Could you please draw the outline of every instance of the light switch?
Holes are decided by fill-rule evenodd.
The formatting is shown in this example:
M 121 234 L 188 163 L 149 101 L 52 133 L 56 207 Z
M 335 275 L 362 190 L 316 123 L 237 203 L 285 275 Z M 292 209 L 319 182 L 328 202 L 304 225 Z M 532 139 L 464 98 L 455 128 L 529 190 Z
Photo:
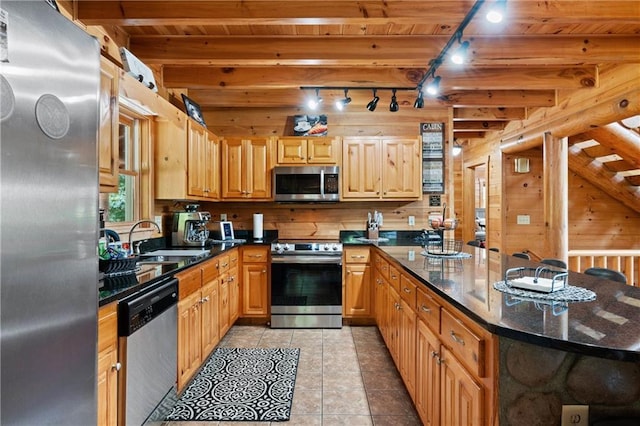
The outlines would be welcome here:
M 517 218 L 517 224 L 524 225 L 529 225 L 530 223 L 530 216 L 528 215 L 518 215 Z
M 408 223 L 410 226 L 414 226 L 415 224 L 415 216 L 408 216 Z

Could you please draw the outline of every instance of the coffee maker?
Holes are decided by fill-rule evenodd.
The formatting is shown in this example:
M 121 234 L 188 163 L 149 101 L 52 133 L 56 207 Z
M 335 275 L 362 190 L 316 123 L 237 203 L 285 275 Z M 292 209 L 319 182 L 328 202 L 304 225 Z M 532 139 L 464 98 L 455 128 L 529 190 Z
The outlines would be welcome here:
M 185 207 L 185 211 L 175 212 L 173 217 L 172 234 L 172 246 L 204 246 L 209 236 L 209 231 L 206 227 L 207 223 L 211 220 L 211 214 L 208 212 L 197 212 L 198 204 L 190 204 Z

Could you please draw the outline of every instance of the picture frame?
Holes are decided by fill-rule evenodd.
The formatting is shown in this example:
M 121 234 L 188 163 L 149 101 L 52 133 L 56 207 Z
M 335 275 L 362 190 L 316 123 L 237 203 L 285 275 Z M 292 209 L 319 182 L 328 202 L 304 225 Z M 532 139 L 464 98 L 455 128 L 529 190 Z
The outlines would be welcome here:
M 294 121 L 293 136 L 326 136 L 328 133 L 328 120 L 326 115 L 295 115 L 293 118 Z
M 225 241 L 226 240 L 234 240 L 234 232 L 232 222 L 228 221 L 220 221 L 221 240 Z
M 200 105 L 188 97 L 186 95 L 182 94 L 183 103 L 185 104 L 185 109 L 187 114 L 193 119 L 204 127 L 206 128 L 206 124 L 203 117 L 201 110 Z

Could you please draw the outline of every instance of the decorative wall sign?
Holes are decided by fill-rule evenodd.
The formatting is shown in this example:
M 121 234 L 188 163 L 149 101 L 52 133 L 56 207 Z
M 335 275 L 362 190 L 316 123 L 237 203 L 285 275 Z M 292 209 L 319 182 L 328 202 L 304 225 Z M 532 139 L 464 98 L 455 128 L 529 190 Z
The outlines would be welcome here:
M 206 127 L 201 111 L 199 104 L 198 104 L 191 99 L 186 96 L 187 95 L 182 94 L 182 98 L 185 105 L 186 110 L 187 114 L 197 122 L 203 126 Z
M 294 136 L 326 136 L 328 132 L 327 119 L 327 115 L 296 115 L 294 118 Z
M 423 193 L 444 193 L 444 123 L 421 123 L 422 149 L 423 173 Z

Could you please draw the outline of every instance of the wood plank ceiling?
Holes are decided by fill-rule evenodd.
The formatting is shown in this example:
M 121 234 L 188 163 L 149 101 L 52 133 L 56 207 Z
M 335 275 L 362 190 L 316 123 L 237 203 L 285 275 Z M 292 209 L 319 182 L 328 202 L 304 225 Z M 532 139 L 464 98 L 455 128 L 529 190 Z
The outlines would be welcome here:
M 129 1 L 58 0 L 72 3 L 74 18 L 88 26 L 101 26 L 110 34 L 124 34 L 125 46 L 154 70 L 160 86 L 185 92 L 206 110 L 238 108 L 246 113 L 252 108 L 300 108 L 313 93 L 301 90 L 301 86 L 370 87 L 416 87 L 428 70 L 430 62 L 437 57 L 476 2 L 471 0 L 328 0 L 317 2 L 303 0 Z M 599 85 L 599 70 L 612 64 L 640 64 L 640 0 L 507 0 L 505 20 L 500 25 L 490 24 L 483 17 L 496 0 L 485 0 L 465 29 L 462 39 L 470 42 L 468 62 L 459 67 L 445 59 L 436 72 L 441 78 L 441 95 L 435 98 L 425 97 L 425 108 L 453 107 L 455 138 L 461 142 L 485 137 L 487 132 L 503 130 L 508 121 L 524 119 L 533 109 L 556 106 L 560 97 L 577 90 L 590 90 Z M 599 147 L 612 152 L 619 143 L 621 130 L 614 126 L 575 137 L 574 142 L 597 139 Z M 617 152 L 631 168 L 638 169 L 638 132 L 623 135 L 631 152 Z M 349 91 L 352 102 L 348 108 L 364 108 L 373 96 L 369 90 Z M 397 94 L 401 108 L 412 108 L 417 91 L 402 91 Z M 342 98 L 345 92 L 340 89 L 320 93 L 326 103 Z M 625 178 L 637 190 L 637 175 L 630 171 Z M 579 169 L 587 160 L 576 157 L 573 165 Z M 637 209 L 638 191 L 630 198 Z M 587 144 L 583 155 L 593 158 L 587 151 L 595 149 Z M 573 150 L 586 145 L 577 143 Z

